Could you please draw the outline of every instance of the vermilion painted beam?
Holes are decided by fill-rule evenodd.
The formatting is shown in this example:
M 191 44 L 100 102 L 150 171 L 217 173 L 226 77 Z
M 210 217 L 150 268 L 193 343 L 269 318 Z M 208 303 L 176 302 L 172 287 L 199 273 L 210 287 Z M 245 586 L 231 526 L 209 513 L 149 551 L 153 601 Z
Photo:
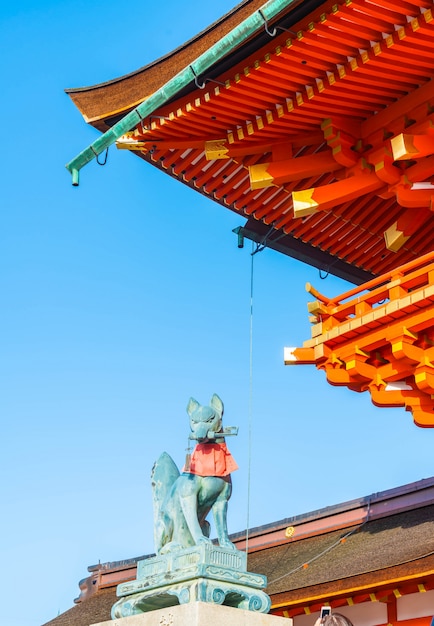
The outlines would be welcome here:
M 307 136 L 299 137 L 295 136 L 284 142 L 251 143 L 247 142 L 242 144 L 232 145 L 228 143 L 227 139 L 205 141 L 205 152 L 207 160 L 219 159 L 238 158 L 251 155 L 258 154 L 275 153 L 283 154 L 287 157 L 292 154 L 292 149 L 293 145 L 298 146 L 303 146 L 308 145 L 312 138 Z
M 432 80 L 426 84 L 399 100 L 395 103 L 390 105 L 385 109 L 372 116 L 361 124 L 361 136 L 365 138 L 377 131 L 386 128 L 389 123 L 394 121 L 398 118 L 405 118 L 406 114 L 422 104 L 428 104 L 434 97 L 434 81 Z
M 315 364 L 316 362 L 314 350 L 313 348 L 300 348 L 286 347 L 284 350 L 284 359 L 285 365 L 297 363 L 298 364 Z
M 424 207 L 430 209 L 433 207 L 434 191 L 434 187 L 430 187 L 427 189 L 416 189 L 409 185 L 397 185 L 396 190 L 396 198 L 399 205 L 408 208 L 420 208 Z
M 249 167 L 249 172 L 251 187 L 253 189 L 259 189 L 273 185 L 279 185 L 287 182 L 296 181 L 313 176 L 342 169 L 341 165 L 333 159 L 331 152 L 329 151 L 317 154 L 285 160 L 259 164 L 255 165 Z
M 302 217 L 314 213 L 317 211 L 329 209 L 344 202 L 352 201 L 358 197 L 380 189 L 384 187 L 384 183 L 373 173 L 366 173 L 352 176 L 346 179 L 326 186 L 297 191 L 292 193 L 294 208 L 294 217 Z
M 334 5 L 332 14 L 323 14 L 321 17 L 321 21 L 324 25 L 328 25 L 333 28 L 352 33 L 355 29 L 355 24 L 351 20 L 341 19 L 341 7 Z M 357 33 L 368 41 L 375 41 L 379 38 L 379 33 L 378 29 L 375 29 L 376 24 L 372 23 L 367 27 L 359 23 L 357 26 Z
M 434 156 L 426 157 L 427 158 L 420 159 L 413 165 L 405 169 L 405 175 L 408 180 L 413 183 L 418 182 L 426 181 L 434 178 Z
M 434 134 L 416 135 L 402 133 L 391 139 L 391 144 L 394 160 L 403 160 L 416 159 L 434 154 Z
M 406 212 L 385 231 L 384 235 L 387 249 L 388 249 L 396 253 L 407 241 L 423 224 L 432 213 L 428 210 L 423 208 L 407 210 Z
M 349 2 L 339 8 L 339 16 L 348 17 L 349 21 L 366 27 L 375 28 L 383 32 L 386 32 L 391 23 L 386 20 L 372 19 L 372 16 L 365 11 L 361 11 L 355 2 Z

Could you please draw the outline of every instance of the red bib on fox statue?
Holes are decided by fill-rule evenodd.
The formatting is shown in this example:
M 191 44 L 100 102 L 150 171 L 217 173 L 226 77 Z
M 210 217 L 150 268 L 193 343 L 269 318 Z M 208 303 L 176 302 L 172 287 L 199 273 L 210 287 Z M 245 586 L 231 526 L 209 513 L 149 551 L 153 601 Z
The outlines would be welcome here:
M 184 466 L 183 471 L 185 472 L 202 476 L 226 476 L 238 469 L 237 465 L 225 443 L 215 443 L 213 444 L 208 443 L 204 444 L 197 444 L 194 448 L 188 468 Z

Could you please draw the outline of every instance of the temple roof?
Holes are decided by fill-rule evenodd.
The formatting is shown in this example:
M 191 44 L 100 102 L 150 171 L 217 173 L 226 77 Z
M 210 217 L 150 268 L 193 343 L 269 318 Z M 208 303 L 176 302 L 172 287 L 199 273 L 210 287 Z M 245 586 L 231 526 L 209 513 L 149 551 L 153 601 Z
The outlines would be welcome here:
M 262 5 L 256 0 L 247 0 L 184 46 L 136 72 L 95 87 L 66 90 L 88 122 L 106 133 L 67 166 L 75 177 L 82 166 L 114 142 L 202 194 L 247 219 L 241 233 L 260 243 L 358 283 L 380 275 L 431 250 L 434 227 L 432 204 L 434 173 L 433 111 L 434 103 L 434 65 L 431 52 L 434 39 L 432 0 L 345 0 L 339 3 L 308 0 L 272 0 Z
M 267 592 L 272 595 L 274 604 L 278 604 L 285 598 L 294 600 L 305 596 L 305 587 L 314 587 L 327 595 L 332 591 L 336 593 L 336 582 L 343 590 L 347 586 L 343 579 L 352 579 L 351 587 L 373 584 L 374 573 L 383 570 L 382 576 L 375 576 L 375 585 L 379 584 L 381 578 L 385 581 L 419 571 L 421 561 L 425 559 L 430 570 L 434 565 L 434 505 L 419 510 L 409 511 L 354 527 L 352 533 L 347 529 L 339 530 L 284 546 L 279 546 L 255 553 L 251 558 L 255 571 L 267 572 L 268 584 Z M 296 569 L 306 563 L 310 563 L 306 569 Z
M 211 46 L 217 43 L 255 10 L 261 7 L 263 0 L 244 0 L 228 13 L 193 38 L 174 50 L 151 63 L 128 74 L 103 83 L 92 86 L 65 89 L 82 114 L 85 120 L 100 130 L 105 131 L 113 125 L 114 120 L 118 120 L 133 107 L 146 99 L 163 86 L 179 72 L 198 57 Z M 195 88 L 193 82 L 191 88 Z M 222 63 L 220 58 L 218 64 Z

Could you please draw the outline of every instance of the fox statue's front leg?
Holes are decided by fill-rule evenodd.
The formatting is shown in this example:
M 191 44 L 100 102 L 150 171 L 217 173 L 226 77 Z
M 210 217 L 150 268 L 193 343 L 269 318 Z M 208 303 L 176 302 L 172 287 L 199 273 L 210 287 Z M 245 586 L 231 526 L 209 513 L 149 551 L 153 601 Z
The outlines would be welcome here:
M 198 502 L 198 495 L 200 488 L 200 484 L 201 478 L 191 474 L 182 476 L 178 484 L 178 491 L 177 495 L 179 499 L 180 506 L 185 519 L 186 524 L 189 530 L 195 544 L 206 543 L 211 543 L 210 539 L 204 535 L 199 519 Z
M 216 500 L 212 507 L 212 510 L 215 524 L 220 547 L 236 550 L 236 546 L 229 540 L 227 525 L 227 515 L 228 501 L 230 497 L 232 489 L 232 484 L 230 478 L 229 478 L 219 496 Z

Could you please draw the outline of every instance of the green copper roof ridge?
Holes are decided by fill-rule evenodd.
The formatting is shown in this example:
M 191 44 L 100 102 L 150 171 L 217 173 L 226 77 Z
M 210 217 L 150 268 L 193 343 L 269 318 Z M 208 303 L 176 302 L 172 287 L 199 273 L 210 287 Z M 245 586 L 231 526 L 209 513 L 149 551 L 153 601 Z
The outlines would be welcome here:
M 204 73 L 221 58 L 225 56 L 259 30 L 267 26 L 267 21 L 272 19 L 285 8 L 297 0 L 269 0 L 195 60 L 177 74 L 148 98 L 123 117 L 123 118 L 70 161 L 65 167 L 72 173 L 72 184 L 77 187 L 79 183 L 79 170 L 116 142 L 122 135 L 131 130 L 143 119 L 174 97 L 178 92 Z

